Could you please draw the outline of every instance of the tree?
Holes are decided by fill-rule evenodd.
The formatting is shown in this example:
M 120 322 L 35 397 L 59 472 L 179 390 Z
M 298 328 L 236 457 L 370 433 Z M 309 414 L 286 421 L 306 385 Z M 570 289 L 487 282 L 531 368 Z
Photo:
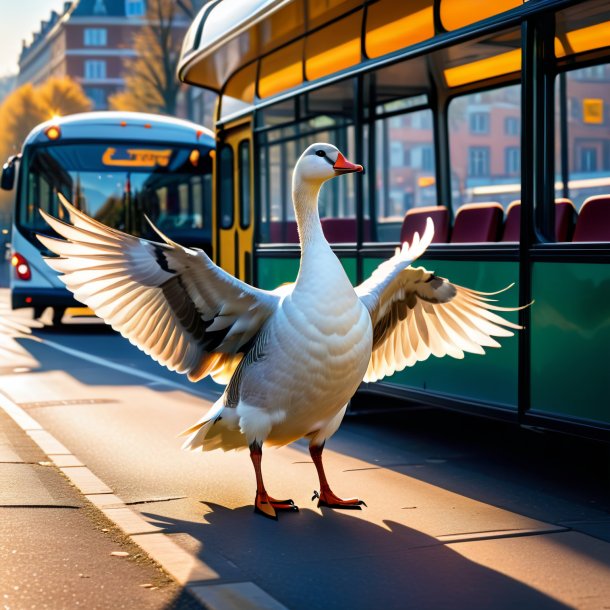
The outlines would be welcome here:
M 38 90 L 40 100 L 47 113 L 51 113 L 51 116 L 56 115 L 68 115 L 90 110 L 92 105 L 90 100 L 85 94 L 81 87 L 75 81 L 68 77 L 54 78 L 45 81 Z
M 147 23 L 134 37 L 134 47 L 137 57 L 125 63 L 125 89 L 109 98 L 110 108 L 117 110 L 146 111 L 172 115 L 176 114 L 177 100 L 181 85 L 177 79 L 176 74 L 182 41 L 188 23 L 196 13 L 196 8 L 202 2 L 195 0 L 147 0 Z
M 55 115 L 66 115 L 90 110 L 91 102 L 85 95 L 79 84 L 67 77 L 50 79 L 38 87 L 26 83 L 9 94 L 0 106 L 0 165 L 10 156 L 19 153 L 23 142 L 29 133 L 37 124 L 50 119 Z M 10 207 L 14 194 L 4 191 L 0 191 L 0 222 L 6 222 L 10 216 Z
M 27 83 L 18 88 L 6 97 L 0 108 L 0 124 L 3 128 L 0 132 L 0 160 L 4 160 L 9 155 L 18 153 L 24 140 L 28 134 L 37 124 L 50 119 L 55 115 L 65 115 L 90 110 L 91 102 L 85 95 L 80 85 L 68 77 L 50 79 L 38 87 Z

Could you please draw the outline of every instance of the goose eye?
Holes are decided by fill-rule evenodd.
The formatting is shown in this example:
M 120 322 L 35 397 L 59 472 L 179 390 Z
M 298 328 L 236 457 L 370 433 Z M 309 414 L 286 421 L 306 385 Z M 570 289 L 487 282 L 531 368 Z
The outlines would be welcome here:
M 315 154 L 320 157 L 324 157 L 326 156 L 326 152 L 322 150 L 317 150 Z

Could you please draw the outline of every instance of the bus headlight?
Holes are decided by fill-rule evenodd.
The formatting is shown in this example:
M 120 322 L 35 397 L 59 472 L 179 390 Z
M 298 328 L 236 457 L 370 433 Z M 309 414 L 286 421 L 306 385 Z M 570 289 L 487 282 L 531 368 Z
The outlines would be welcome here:
M 26 259 L 22 255 L 18 253 L 13 253 L 11 260 L 11 265 L 14 267 L 17 278 L 21 280 L 31 280 L 31 270 L 29 264 Z

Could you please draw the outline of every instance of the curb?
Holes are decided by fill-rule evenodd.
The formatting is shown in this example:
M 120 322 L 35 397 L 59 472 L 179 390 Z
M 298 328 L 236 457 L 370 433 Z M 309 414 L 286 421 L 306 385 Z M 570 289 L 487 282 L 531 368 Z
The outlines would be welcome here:
M 209 566 L 183 549 L 158 527 L 145 520 L 131 508 L 61 443 L 18 405 L 0 391 L 0 406 L 37 445 L 86 498 L 173 578 L 209 610 L 289 610 L 255 584 L 248 581 L 219 584 L 212 583 L 221 577 Z

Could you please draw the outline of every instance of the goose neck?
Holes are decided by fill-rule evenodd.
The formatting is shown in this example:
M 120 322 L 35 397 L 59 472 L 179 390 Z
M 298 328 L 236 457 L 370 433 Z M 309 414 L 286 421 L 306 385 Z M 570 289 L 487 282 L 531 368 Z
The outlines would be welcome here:
M 301 244 L 303 251 L 308 247 L 316 243 L 325 241 L 318 212 L 318 198 L 321 184 L 306 184 L 293 185 L 293 198 L 296 218 Z

